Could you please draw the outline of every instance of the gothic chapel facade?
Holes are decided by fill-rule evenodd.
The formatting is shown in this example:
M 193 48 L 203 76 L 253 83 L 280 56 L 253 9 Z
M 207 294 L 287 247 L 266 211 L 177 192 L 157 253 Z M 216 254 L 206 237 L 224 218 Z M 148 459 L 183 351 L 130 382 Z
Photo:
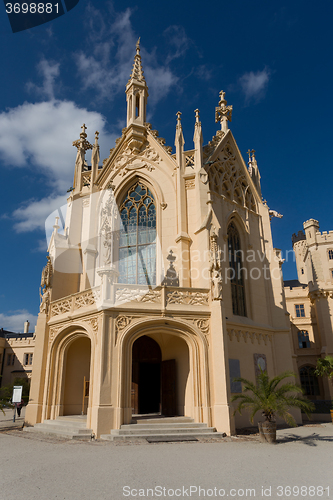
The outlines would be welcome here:
M 141 64 L 140 48 L 138 42 L 132 73 L 126 87 L 127 105 L 127 125 L 107 159 L 99 166 L 98 132 L 93 146 L 88 142 L 84 127 L 79 140 L 74 142 L 77 149 L 73 189 L 69 195 L 63 235 L 56 221 L 50 241 L 48 263 L 43 272 L 42 283 L 43 294 L 36 329 L 36 341 L 30 398 L 26 414 L 26 424 L 30 425 L 68 415 L 86 415 L 87 426 L 97 437 L 132 421 L 133 415 L 186 416 L 231 435 L 237 427 L 250 425 L 246 415 L 234 417 L 230 398 L 242 389 L 232 378 L 240 376 L 254 380 L 259 368 L 267 368 L 270 377 L 287 370 L 296 371 L 282 281 L 280 252 L 273 248 L 268 205 L 262 201 L 259 170 L 253 152 L 246 166 L 228 125 L 232 111 L 221 91 L 215 119 L 222 127 L 204 147 L 199 111 L 195 111 L 194 148 L 185 151 L 180 112 L 177 117 L 174 154 L 146 120 L 148 90 Z M 85 157 L 87 149 L 92 149 L 91 166 L 87 165 Z

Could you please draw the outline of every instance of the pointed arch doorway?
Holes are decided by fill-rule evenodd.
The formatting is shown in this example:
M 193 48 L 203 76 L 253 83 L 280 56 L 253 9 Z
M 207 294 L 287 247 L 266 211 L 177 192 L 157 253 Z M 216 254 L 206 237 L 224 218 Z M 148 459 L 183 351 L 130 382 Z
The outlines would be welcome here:
M 138 338 L 133 344 L 132 357 L 132 382 L 131 401 L 133 414 L 160 414 L 166 416 L 173 416 L 177 414 L 176 389 L 176 363 L 175 359 L 171 359 L 162 361 L 162 353 L 159 344 L 152 338 L 144 335 Z

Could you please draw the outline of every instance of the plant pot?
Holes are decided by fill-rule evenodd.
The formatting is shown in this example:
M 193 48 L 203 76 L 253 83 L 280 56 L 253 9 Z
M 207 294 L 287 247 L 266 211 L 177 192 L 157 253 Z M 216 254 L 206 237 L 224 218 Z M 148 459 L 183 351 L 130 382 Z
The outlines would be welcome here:
M 330 411 L 332 422 L 333 424 L 333 409 L 330 410 Z
M 259 434 L 259 438 L 261 442 L 265 443 L 269 443 L 273 444 L 276 443 L 276 422 L 272 422 L 266 421 L 264 422 L 258 422 Z

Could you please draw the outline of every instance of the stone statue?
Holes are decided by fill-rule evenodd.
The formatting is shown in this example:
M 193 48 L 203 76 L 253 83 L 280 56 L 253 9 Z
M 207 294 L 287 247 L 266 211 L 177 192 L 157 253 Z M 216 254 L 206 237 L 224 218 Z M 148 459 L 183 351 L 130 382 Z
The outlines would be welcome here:
M 42 296 L 42 300 L 40 306 L 40 312 L 43 313 L 48 314 L 50 299 L 50 294 L 49 290 L 45 289 L 43 294 Z
M 111 240 L 112 236 L 111 231 L 107 231 L 106 233 L 105 231 L 104 238 L 105 238 L 103 244 L 106 249 L 106 252 L 104 264 L 106 265 L 111 264 L 111 259 L 112 249 Z
M 223 282 L 221 274 L 221 269 L 217 270 L 214 270 L 212 279 L 213 295 L 213 300 L 222 300 L 222 294 L 223 290 L 222 288 Z

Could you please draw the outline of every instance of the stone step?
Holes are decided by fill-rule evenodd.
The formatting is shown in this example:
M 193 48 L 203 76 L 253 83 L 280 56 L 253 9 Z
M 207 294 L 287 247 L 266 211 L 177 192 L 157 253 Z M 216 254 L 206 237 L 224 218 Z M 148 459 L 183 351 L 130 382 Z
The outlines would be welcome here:
M 157 427 L 151 428 L 147 426 L 145 429 L 137 429 L 135 424 L 132 429 L 127 429 L 115 429 L 111 430 L 111 435 L 117 436 L 138 435 L 145 435 L 172 434 L 184 434 L 197 433 L 204 434 L 215 433 L 216 429 L 215 428 L 201 427 L 198 428 L 194 427 L 171 427 L 173 428 L 167 427 L 159 428 Z
M 141 433 L 124 435 L 115 435 L 111 434 L 101 435 L 100 438 L 104 440 L 114 441 L 129 440 L 146 440 L 150 442 L 156 441 L 157 442 L 162 442 L 183 441 L 181 440 L 188 441 L 192 439 L 195 440 L 199 438 L 225 438 L 225 433 L 211 432 L 207 433 L 197 432 L 193 432 L 191 433 L 177 433 L 169 434 L 171 433 L 157 434 L 145 434 Z
M 61 416 L 54 420 L 45 419 L 43 423 L 36 423 L 34 427 L 24 427 L 24 432 L 41 433 L 44 435 L 61 437 L 69 439 L 90 440 L 92 435 L 92 429 L 87 429 L 86 426 L 87 425 L 85 416 Z
M 32 427 L 24 427 L 23 431 L 37 434 L 41 434 L 46 435 L 52 437 L 59 437 L 76 440 L 90 440 L 92 435 L 92 430 L 87 428 L 85 433 L 78 433 L 71 431 L 67 431 L 64 429 L 58 429 L 46 427 L 44 428 L 35 428 L 36 426 Z
M 132 424 L 137 424 L 143 425 L 150 424 L 176 423 L 193 423 L 195 419 L 188 417 L 184 417 L 180 416 L 176 417 L 165 417 L 147 418 L 139 416 L 137 417 L 133 416 L 132 420 Z
M 46 420 L 41 424 L 36 424 L 36 426 L 46 425 L 54 427 L 68 428 L 73 429 L 86 429 L 86 422 L 79 422 L 54 419 L 56 420 Z
M 85 434 L 89 433 L 89 429 L 85 427 L 80 427 L 68 425 L 61 425 L 45 423 L 46 422 L 43 423 L 35 424 L 34 428 L 37 430 L 41 429 L 41 430 L 45 429 L 51 432 L 54 431 L 62 431 L 72 433 L 81 434 Z M 90 433 L 91 435 L 91 430 Z
M 149 428 L 150 429 L 157 429 L 155 428 L 167 429 L 178 428 L 176 429 L 189 428 L 206 428 L 208 424 L 202 423 L 187 422 L 181 423 L 172 423 L 174 422 L 166 423 L 148 423 L 148 422 L 144 424 L 139 423 L 135 424 L 125 424 L 121 425 L 121 429 L 131 429 L 134 427 L 139 430 L 143 429 L 144 430 Z

